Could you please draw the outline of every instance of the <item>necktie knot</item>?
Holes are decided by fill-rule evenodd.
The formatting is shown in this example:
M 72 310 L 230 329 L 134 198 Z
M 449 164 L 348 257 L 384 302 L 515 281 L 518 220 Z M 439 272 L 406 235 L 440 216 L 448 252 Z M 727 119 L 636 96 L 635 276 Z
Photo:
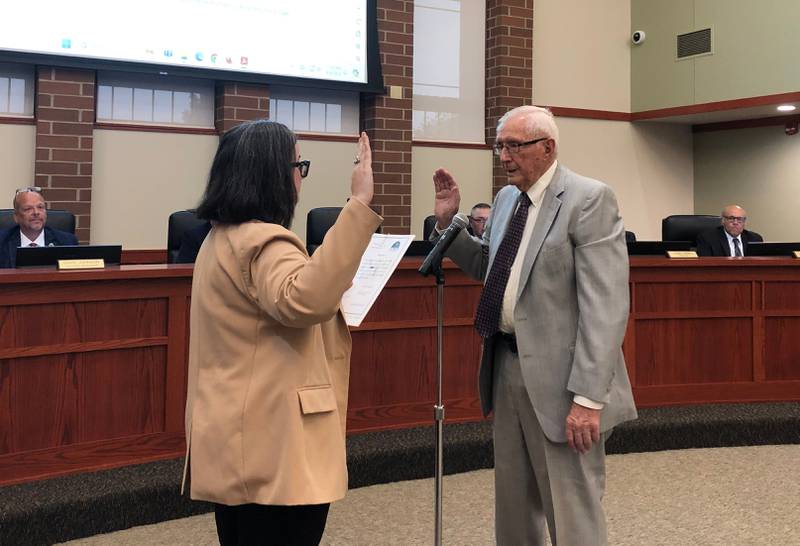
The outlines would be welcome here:
M 38 243 L 32 242 L 27 246 L 31 247 L 35 247 L 39 246 L 36 244 Z

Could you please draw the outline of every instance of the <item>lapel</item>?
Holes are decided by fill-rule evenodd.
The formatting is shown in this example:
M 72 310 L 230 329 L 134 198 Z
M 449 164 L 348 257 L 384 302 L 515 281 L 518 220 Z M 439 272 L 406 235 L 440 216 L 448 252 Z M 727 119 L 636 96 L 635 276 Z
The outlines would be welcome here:
M 544 194 L 528 247 L 525 252 L 516 299 L 518 301 L 530 275 L 531 271 L 545 239 L 551 228 L 562 203 L 560 197 L 565 188 L 566 173 L 562 167 L 558 165 L 550 184 Z
M 507 186 L 508 189 L 501 190 L 505 194 L 499 197 L 493 209 L 490 219 L 491 225 L 490 239 L 489 258 L 487 269 L 487 275 L 493 264 L 497 251 L 515 211 L 518 198 L 520 192 L 512 186 Z
M 718 229 L 720 249 L 722 252 L 721 256 L 731 257 L 731 252 L 730 246 L 724 229 L 721 225 Z

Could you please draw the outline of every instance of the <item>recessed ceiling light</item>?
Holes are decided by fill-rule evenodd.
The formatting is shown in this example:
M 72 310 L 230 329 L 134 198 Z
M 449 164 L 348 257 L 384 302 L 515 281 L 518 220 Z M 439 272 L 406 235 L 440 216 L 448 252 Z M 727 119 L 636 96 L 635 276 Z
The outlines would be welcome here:
M 793 105 L 781 105 L 777 107 L 777 110 L 783 112 L 788 112 L 793 111 L 797 108 Z

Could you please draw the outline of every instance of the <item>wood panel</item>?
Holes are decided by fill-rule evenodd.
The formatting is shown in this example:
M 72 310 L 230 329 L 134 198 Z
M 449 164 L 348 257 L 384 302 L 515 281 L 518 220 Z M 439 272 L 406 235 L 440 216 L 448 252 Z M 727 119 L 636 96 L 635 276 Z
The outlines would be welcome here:
M 765 348 L 765 360 L 766 364 L 765 375 L 767 380 L 800 380 L 800 317 L 770 317 L 765 319 L 764 334 Z
M 751 294 L 752 286 L 751 282 L 713 282 L 651 283 L 644 282 L 637 283 L 635 295 L 635 305 L 637 313 L 655 312 L 661 314 L 671 312 L 721 312 L 726 314 L 752 310 Z
M 637 339 L 635 356 L 636 386 L 688 384 L 753 381 L 752 360 L 752 322 L 750 318 L 703 318 L 699 319 L 679 319 L 641 320 L 636 322 L 635 333 Z

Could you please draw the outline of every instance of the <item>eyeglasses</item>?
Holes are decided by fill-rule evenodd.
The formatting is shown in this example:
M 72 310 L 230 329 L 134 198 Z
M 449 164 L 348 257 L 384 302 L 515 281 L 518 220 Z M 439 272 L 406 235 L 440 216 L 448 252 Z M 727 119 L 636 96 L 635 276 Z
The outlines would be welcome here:
M 495 155 L 500 156 L 504 148 L 511 154 L 517 154 L 522 147 L 532 145 L 545 140 L 547 140 L 551 137 L 544 137 L 520 143 L 515 142 L 503 143 L 495 143 L 493 147 Z
M 488 218 L 479 217 L 469 216 L 469 220 L 476 223 L 481 224 L 486 223 L 488 219 Z
M 290 163 L 290 166 L 298 168 L 300 171 L 301 178 L 305 178 L 308 174 L 310 169 L 310 164 L 311 164 L 310 160 L 301 160 L 303 161 L 294 162 Z
M 722 217 L 725 221 L 729 222 L 734 223 L 734 222 L 743 223 L 746 221 L 747 217 L 729 216 L 724 216 Z
M 32 186 L 30 187 L 25 187 L 16 189 L 15 194 L 16 195 L 21 193 L 32 192 L 41 194 L 42 192 L 42 188 L 37 186 Z

